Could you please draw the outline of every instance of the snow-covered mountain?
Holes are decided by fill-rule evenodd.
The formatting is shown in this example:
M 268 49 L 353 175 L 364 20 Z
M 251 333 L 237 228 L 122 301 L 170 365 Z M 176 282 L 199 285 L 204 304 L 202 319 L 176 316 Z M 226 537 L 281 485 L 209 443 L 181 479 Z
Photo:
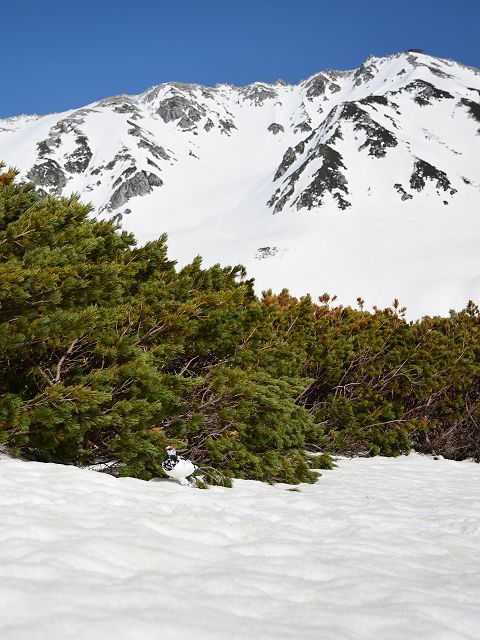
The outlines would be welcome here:
M 411 316 L 463 307 L 469 298 L 480 299 L 480 171 L 480 70 L 416 52 L 405 52 L 385 57 L 369 57 L 356 71 L 325 70 L 296 85 L 284 83 L 210 87 L 177 83 L 162 84 L 135 96 L 125 95 L 108 98 L 79 109 L 46 116 L 20 116 L 0 121 L 0 158 L 20 168 L 22 177 L 32 179 L 44 193 L 68 194 L 75 192 L 94 204 L 97 214 L 117 218 L 143 242 L 168 231 L 171 256 L 183 263 L 201 253 L 207 263 L 244 263 L 260 288 L 288 288 L 295 294 L 332 292 L 342 303 L 354 303 L 359 295 L 370 305 L 389 305 L 395 296 L 409 307 Z

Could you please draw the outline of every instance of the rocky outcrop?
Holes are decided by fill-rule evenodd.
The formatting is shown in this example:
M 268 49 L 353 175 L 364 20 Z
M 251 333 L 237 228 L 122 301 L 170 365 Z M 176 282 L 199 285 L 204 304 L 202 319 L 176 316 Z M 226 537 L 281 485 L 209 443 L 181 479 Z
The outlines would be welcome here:
M 27 172 L 27 178 L 39 186 L 43 188 L 44 191 L 52 194 L 60 195 L 67 182 L 66 176 L 61 167 L 55 160 L 49 159 L 41 163 L 35 165 Z
M 398 142 L 394 134 L 376 121 L 363 109 L 355 102 L 346 102 L 343 106 L 339 115 L 339 120 L 348 120 L 354 122 L 354 131 L 363 132 L 366 134 L 366 141 L 359 147 L 359 151 L 367 149 L 370 156 L 378 158 L 385 157 L 388 149 L 398 146 Z
M 162 186 L 163 182 L 157 175 L 141 170 L 128 177 L 132 173 L 131 168 L 124 173 L 125 180 L 114 192 L 110 200 L 111 209 L 116 209 L 124 204 L 133 197 L 146 195 L 151 192 L 154 187 L 158 186 Z
M 278 168 L 277 169 L 273 179 L 275 181 L 281 177 L 287 172 L 289 168 L 295 161 L 297 157 L 297 154 L 294 148 L 288 147 L 286 151 Z
M 312 128 L 308 120 L 304 120 L 298 124 L 294 127 L 294 133 L 302 132 L 303 133 L 308 133 L 312 131 Z
M 395 189 L 400 196 L 402 201 L 405 201 L 413 198 L 413 196 L 407 192 L 404 188 L 400 183 L 393 184 Z
M 236 127 L 232 119 L 220 119 L 219 122 L 220 129 L 221 133 L 223 133 L 229 135 L 231 131 L 236 129 Z
M 108 163 L 104 164 L 100 164 L 90 170 L 90 175 L 101 176 L 105 171 L 111 171 L 120 164 L 128 163 L 134 166 L 135 161 L 129 150 L 126 146 L 122 146 L 122 147 Z
M 150 139 L 154 137 L 154 135 L 132 122 L 127 121 L 128 124 L 132 125 L 128 132 L 129 135 L 140 138 L 137 147 L 147 149 L 151 154 L 154 157 L 158 160 L 169 160 L 170 156 L 163 147 L 157 144 Z
M 446 173 L 438 169 L 424 160 L 419 159 L 415 162 L 413 171 L 410 178 L 410 187 L 419 192 L 425 188 L 427 179 L 435 183 L 437 190 L 449 191 L 450 195 L 454 195 L 457 189 L 453 189 L 450 181 Z
M 88 143 L 88 138 L 84 135 L 80 135 L 76 137 L 77 148 L 72 153 L 67 155 L 64 166 L 67 171 L 71 173 L 83 173 L 88 167 L 93 155 Z
M 470 117 L 474 119 L 475 121 L 480 123 L 480 103 L 464 98 L 462 98 L 460 103 L 467 108 Z M 477 132 L 480 134 L 480 127 Z
M 333 94 L 341 90 L 340 85 L 331 80 L 331 76 L 335 77 L 335 74 L 331 73 L 328 74 L 322 73 L 314 76 L 307 81 L 304 86 L 306 90 L 306 96 L 307 100 L 311 101 L 315 98 L 322 96 L 327 99 L 325 95 L 328 91 Z
M 359 103 L 363 105 L 381 105 L 386 107 L 390 104 L 388 99 L 383 95 L 371 95 L 359 100 Z
M 421 106 L 427 106 L 438 100 L 449 99 L 453 99 L 453 95 L 446 91 L 439 89 L 429 82 L 424 80 L 418 79 L 395 91 L 391 91 L 387 92 L 387 95 L 394 95 L 407 92 L 414 95 L 414 99 L 415 103 Z
M 267 247 L 262 247 L 258 248 L 256 253 L 255 255 L 255 259 L 260 260 L 267 259 L 267 258 L 276 256 L 279 252 L 279 251 L 278 247 L 274 246 L 270 247 L 271 246 L 265 246 Z
M 177 94 L 163 100 L 159 104 L 156 113 L 162 118 L 165 123 L 178 120 L 178 126 L 183 129 L 189 128 L 195 125 L 205 114 L 205 109 L 196 103 L 195 105 L 183 95 Z
M 85 117 L 94 111 L 91 109 L 80 109 L 69 116 L 60 120 L 50 129 L 48 137 L 37 144 L 38 159 L 45 161 L 36 164 L 29 172 L 29 178 L 43 187 L 49 187 L 50 192 L 60 194 L 65 186 L 67 179 L 65 173 L 79 174 L 84 172 L 88 167 L 93 156 L 87 137 L 83 132 L 80 127 L 84 122 Z M 58 160 L 51 156 L 57 156 L 65 141 L 65 137 L 75 136 L 75 150 L 65 154 L 62 159 L 63 168 Z M 34 180 L 33 176 L 37 176 Z
M 262 106 L 265 101 L 268 100 L 273 99 L 277 97 L 277 91 L 270 86 L 267 86 L 259 84 L 252 85 L 248 85 L 241 90 L 243 97 L 251 102 L 257 106 Z
M 156 111 L 157 114 L 167 123 L 171 121 L 179 119 L 183 116 L 185 111 L 190 107 L 190 102 L 182 96 L 176 95 L 161 101 Z
M 269 125 L 268 130 L 269 131 L 274 135 L 276 135 L 281 132 L 284 132 L 284 128 L 281 124 L 275 123 L 273 123 Z
M 156 159 L 161 160 L 170 160 L 171 156 L 166 152 L 164 148 L 150 141 L 145 139 L 141 139 L 138 143 L 138 147 L 147 149 L 151 155 L 153 155 Z
M 319 74 L 310 79 L 305 85 L 306 91 L 306 97 L 310 100 L 314 98 L 324 94 L 326 90 L 327 84 L 327 78 L 323 74 Z
M 121 95 L 105 99 L 99 102 L 99 106 L 110 108 L 116 113 L 123 114 L 128 114 L 132 120 L 138 120 L 141 116 L 141 112 L 136 101 L 132 96 Z
M 38 157 L 42 159 L 47 157 L 54 152 L 57 148 L 61 146 L 62 141 L 61 136 L 50 136 L 46 139 L 37 143 L 37 147 Z
M 354 86 L 358 87 L 359 86 L 367 83 L 375 77 L 375 73 L 378 69 L 374 63 L 369 63 L 368 58 L 367 61 L 358 68 L 354 75 Z
M 418 80 L 408 85 L 407 90 L 412 90 L 416 93 L 415 102 L 421 106 L 427 106 L 433 103 L 431 102 L 446 99 L 453 99 L 453 95 L 446 91 L 441 90 L 430 83 L 422 80 Z
M 344 210 L 352 204 L 344 197 L 348 195 L 348 185 L 346 177 L 342 170 L 346 168 L 339 152 L 332 147 L 319 142 L 308 155 L 304 162 L 284 181 L 285 187 L 277 189 L 275 193 L 266 205 L 273 208 L 273 212 L 277 213 L 284 209 L 287 204 L 294 206 L 298 209 L 304 208 L 311 209 L 322 205 L 327 194 L 332 196 L 336 202 L 339 209 Z M 299 194 L 295 195 L 296 184 L 300 177 L 313 162 L 321 159 L 321 167 L 317 169 L 307 187 L 302 190 Z M 287 152 L 290 160 L 296 154 L 294 149 L 290 148 Z
M 339 209 L 343 210 L 351 206 L 350 202 L 346 200 L 344 196 L 348 195 L 348 183 L 345 175 L 341 170 L 346 168 L 343 162 L 343 158 L 338 151 L 327 145 L 323 144 L 319 144 L 315 151 L 315 157 L 322 159 L 322 164 L 320 168 L 314 175 L 313 179 L 306 189 L 305 188 L 295 202 L 297 209 L 304 208 L 311 209 L 322 205 L 327 194 L 331 194 L 336 201 Z

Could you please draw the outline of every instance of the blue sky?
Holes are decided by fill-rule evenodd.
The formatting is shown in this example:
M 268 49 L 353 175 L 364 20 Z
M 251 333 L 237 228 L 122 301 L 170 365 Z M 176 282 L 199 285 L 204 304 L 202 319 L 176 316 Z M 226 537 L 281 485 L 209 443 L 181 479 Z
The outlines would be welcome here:
M 1 4 L 2 81 L 0 92 L 0 118 L 22 113 L 47 113 L 80 106 L 100 98 L 124 92 L 137 93 L 153 85 L 172 80 L 210 84 L 229 82 L 235 84 L 282 79 L 295 82 L 327 67 L 345 69 L 357 67 L 369 53 L 382 55 L 412 47 L 424 48 L 425 52 L 480 67 L 480 46 L 479 42 L 480 0 L 369 0 L 258 0 L 254 1 L 184 0 L 180 2 L 157 0 L 82 0 L 74 3 L 67 0 L 26 0 Z

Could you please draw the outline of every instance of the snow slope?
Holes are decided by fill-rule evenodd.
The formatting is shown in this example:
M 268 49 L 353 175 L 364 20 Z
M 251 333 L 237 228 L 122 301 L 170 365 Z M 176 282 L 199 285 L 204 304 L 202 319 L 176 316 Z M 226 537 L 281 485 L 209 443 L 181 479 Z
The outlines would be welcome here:
M 388 306 L 396 296 L 409 307 L 411 317 L 463 307 L 469 298 L 480 300 L 480 265 L 477 254 L 480 237 L 480 70 L 419 53 L 404 52 L 381 58 L 371 56 L 357 69 L 346 71 L 325 70 L 295 85 L 255 83 L 244 87 L 221 85 L 214 87 L 177 83 L 162 84 L 136 96 L 120 95 L 60 114 L 18 117 L 0 121 L 0 158 L 20 168 L 22 177 L 32 179 L 44 193 L 79 194 L 93 203 L 98 214 L 117 218 L 144 243 L 167 231 L 171 255 L 182 265 L 200 253 L 207 263 L 244 264 L 257 281 L 258 289 L 288 287 L 295 295 L 337 293 L 340 302 L 353 304 L 359 295 L 370 305 Z
M 0 637 L 4 640 L 88 640 L 107 636 L 122 640 L 165 638 L 173 640 L 319 639 L 446 640 L 477 639 L 480 622 L 480 526 L 479 465 L 412 455 L 395 459 L 384 458 L 341 460 L 338 469 L 325 473 L 315 485 L 301 485 L 297 491 L 250 481 L 237 481 L 233 489 L 192 490 L 173 483 L 120 479 L 70 467 L 0 458 Z

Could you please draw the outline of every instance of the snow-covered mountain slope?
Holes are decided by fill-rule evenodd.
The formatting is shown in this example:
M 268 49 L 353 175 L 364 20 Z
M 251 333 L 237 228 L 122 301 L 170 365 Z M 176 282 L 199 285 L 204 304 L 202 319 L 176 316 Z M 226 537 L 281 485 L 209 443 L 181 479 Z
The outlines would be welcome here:
M 18 461 L 0 457 L 0 633 L 2 640 L 85 640 L 108 637 L 124 640 L 167 638 L 174 640 L 288 640 L 372 640 L 457 640 L 478 638 L 480 577 L 478 566 L 480 534 L 478 489 L 480 464 L 437 460 L 413 454 L 407 457 L 340 460 L 338 469 L 325 473 L 315 485 L 301 485 L 297 491 L 251 481 L 237 481 L 233 489 L 192 490 L 173 483 L 121 479 L 67 466 Z
M 395 296 L 409 307 L 411 316 L 462 307 L 469 298 L 480 299 L 480 262 L 477 256 L 480 236 L 480 70 L 412 51 L 381 58 L 371 57 L 356 71 L 324 71 L 296 85 L 255 83 L 241 88 L 223 84 L 212 88 L 178 83 L 162 84 L 136 96 L 123 95 L 102 100 L 80 109 L 47 116 L 21 116 L 0 121 L 0 158 L 16 166 L 45 193 L 80 193 L 103 216 L 116 217 L 143 242 L 168 231 L 172 256 L 182 264 L 200 253 L 208 262 L 243 263 L 256 278 L 259 289 L 288 287 L 294 294 L 335 292 L 342 303 L 353 303 L 361 295 L 369 305 L 389 305 Z

